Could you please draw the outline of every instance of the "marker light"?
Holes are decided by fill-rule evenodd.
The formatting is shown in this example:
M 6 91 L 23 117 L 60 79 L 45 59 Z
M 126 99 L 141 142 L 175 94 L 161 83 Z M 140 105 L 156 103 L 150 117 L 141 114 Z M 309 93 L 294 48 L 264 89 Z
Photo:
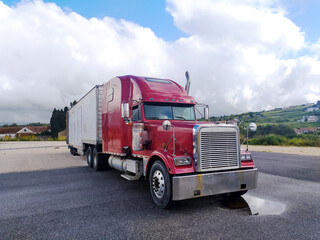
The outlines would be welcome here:
M 241 161 L 251 161 L 252 159 L 252 158 L 251 154 L 245 153 L 247 154 L 241 154 Z

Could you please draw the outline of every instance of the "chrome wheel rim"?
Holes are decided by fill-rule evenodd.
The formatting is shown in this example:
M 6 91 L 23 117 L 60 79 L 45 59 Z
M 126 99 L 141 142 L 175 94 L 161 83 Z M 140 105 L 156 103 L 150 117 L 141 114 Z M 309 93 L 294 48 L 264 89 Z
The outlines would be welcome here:
M 153 175 L 152 181 L 152 185 L 153 191 L 158 198 L 162 198 L 164 194 L 165 190 L 165 184 L 164 177 L 161 171 L 157 170 L 156 170 Z

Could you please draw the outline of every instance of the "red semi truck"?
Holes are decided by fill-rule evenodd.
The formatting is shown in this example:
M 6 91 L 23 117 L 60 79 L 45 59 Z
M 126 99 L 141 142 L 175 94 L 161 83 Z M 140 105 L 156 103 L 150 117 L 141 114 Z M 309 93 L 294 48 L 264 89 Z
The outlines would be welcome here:
M 239 130 L 237 126 L 210 123 L 205 121 L 196 121 L 196 100 L 188 94 L 190 83 L 187 73 L 187 83 L 185 89 L 170 79 L 162 79 L 132 76 L 121 76 L 113 78 L 105 84 L 96 86 L 68 111 L 67 118 L 68 132 L 67 141 L 71 154 L 86 155 L 88 165 L 98 171 L 108 167 L 114 168 L 122 172 L 121 176 L 130 181 L 137 180 L 142 177 L 149 181 L 151 195 L 155 204 L 162 208 L 167 207 L 174 201 L 219 194 L 243 195 L 247 190 L 256 188 L 258 173 L 250 153 L 241 151 L 240 147 Z M 204 109 L 204 118 L 208 121 L 209 114 L 207 105 Z

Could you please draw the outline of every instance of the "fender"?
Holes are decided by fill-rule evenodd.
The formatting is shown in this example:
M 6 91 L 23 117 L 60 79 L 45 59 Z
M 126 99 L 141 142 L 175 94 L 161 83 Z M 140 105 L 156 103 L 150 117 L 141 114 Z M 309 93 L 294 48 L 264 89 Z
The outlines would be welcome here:
M 152 166 L 149 166 L 150 161 L 152 163 L 151 159 L 155 157 L 157 157 L 161 159 L 165 165 L 169 173 L 174 175 L 177 174 L 190 173 L 195 172 L 193 161 L 192 160 L 192 164 L 187 166 L 182 166 L 176 167 L 174 164 L 174 160 L 172 154 L 169 153 L 162 150 L 159 151 L 157 150 L 151 153 L 146 166 L 146 169 L 150 169 L 151 167 Z

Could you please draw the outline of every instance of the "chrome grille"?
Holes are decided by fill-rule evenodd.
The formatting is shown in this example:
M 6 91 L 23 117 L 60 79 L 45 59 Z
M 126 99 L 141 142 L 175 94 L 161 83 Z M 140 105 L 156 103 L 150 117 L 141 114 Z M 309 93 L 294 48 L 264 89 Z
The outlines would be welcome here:
M 220 127 L 213 127 L 209 128 L 204 128 L 200 130 L 199 135 L 199 160 L 198 171 L 206 171 L 228 169 L 235 168 L 239 167 L 239 147 L 237 132 L 236 128 Z

